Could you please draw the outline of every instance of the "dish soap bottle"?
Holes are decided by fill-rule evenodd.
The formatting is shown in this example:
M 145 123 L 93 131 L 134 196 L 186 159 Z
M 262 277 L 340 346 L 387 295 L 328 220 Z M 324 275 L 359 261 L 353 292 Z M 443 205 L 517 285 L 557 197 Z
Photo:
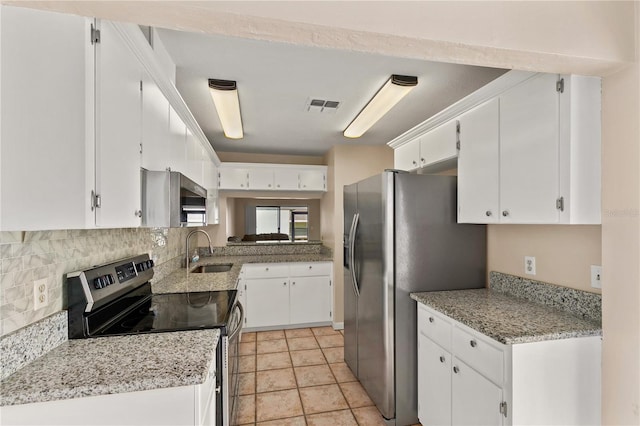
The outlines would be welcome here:
M 192 264 L 198 261 L 199 259 L 199 257 L 197 249 L 195 249 L 191 259 Z

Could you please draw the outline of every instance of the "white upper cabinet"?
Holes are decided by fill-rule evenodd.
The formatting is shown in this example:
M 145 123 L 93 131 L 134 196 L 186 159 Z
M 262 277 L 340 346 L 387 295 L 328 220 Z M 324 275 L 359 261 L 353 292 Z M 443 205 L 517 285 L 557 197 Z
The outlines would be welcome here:
M 304 191 L 326 191 L 326 167 L 321 167 L 317 168 L 313 168 L 301 169 L 299 172 L 299 190 Z
M 185 124 L 173 107 L 169 106 L 169 111 L 169 162 L 169 166 L 172 171 L 184 172 L 186 170 L 187 160 L 186 124 Z
M 88 164 L 93 149 L 88 149 L 85 123 L 87 111 L 86 96 L 92 92 L 92 80 L 85 73 L 86 62 L 94 60 L 88 35 L 90 21 L 82 17 L 0 5 L 1 75 L 0 86 L 2 94 L 0 101 L 0 230 L 7 231 L 86 228 L 94 223 L 90 206 L 90 192 L 93 187 L 93 160 Z
M 138 227 L 141 223 L 141 199 L 140 176 L 141 157 L 140 153 L 141 141 L 141 81 L 142 71 L 140 63 L 125 43 L 111 22 L 103 21 L 99 23 L 101 34 L 100 41 L 96 47 L 96 192 L 100 198 L 99 208 L 96 208 L 96 225 L 100 227 Z
M 555 223 L 559 221 L 559 210 L 556 206 L 556 201 L 559 197 L 558 155 L 559 151 L 559 94 L 556 90 L 558 76 L 553 74 L 539 74 L 531 79 L 517 86 L 500 96 L 500 222 L 505 223 Z
M 219 189 L 229 189 L 246 190 L 249 183 L 248 180 L 248 169 L 244 168 L 226 167 L 225 168 L 223 164 L 219 169 L 218 173 L 219 175 L 219 180 L 218 185 Z
M 457 157 L 457 143 L 458 133 L 457 120 L 451 120 L 398 147 L 394 152 L 394 166 L 396 169 L 409 171 L 425 167 L 434 168 L 445 166 L 444 169 L 451 167 L 455 167 L 455 163 L 449 163 Z
M 572 224 L 600 224 L 600 104 L 600 78 L 537 74 L 497 97 L 461 116 L 460 152 L 458 166 L 458 222 L 465 223 Z
M 458 124 L 457 120 L 450 120 L 450 121 L 435 128 L 420 138 L 420 167 L 431 166 L 439 164 L 456 158 L 458 154 L 457 150 L 458 130 Z
M 203 167 L 204 186 L 207 191 L 207 210 L 206 219 L 208 225 L 214 225 L 219 224 L 220 219 L 219 216 L 219 209 L 218 182 L 217 184 L 218 176 L 218 166 L 215 165 L 214 161 L 207 156 L 205 156 L 205 160 Z
M 394 168 L 400 170 L 404 170 L 408 171 L 416 169 L 419 167 L 420 155 L 420 139 L 415 139 L 395 149 L 394 154 Z
M 273 169 L 265 168 L 255 167 L 248 170 L 248 183 L 247 188 L 251 190 L 270 190 L 274 189 L 274 173 Z
M 219 170 L 219 190 L 280 191 L 295 191 L 326 192 L 326 177 L 327 167 L 315 165 L 289 165 L 257 163 L 223 163 Z
M 169 111 L 169 102 L 151 77 L 145 73 L 142 80 L 142 167 L 148 170 L 159 171 L 163 171 L 170 167 L 169 161 L 170 157 Z
M 297 190 L 299 187 L 299 171 L 296 169 L 274 169 L 274 188 L 277 190 Z
M 499 223 L 499 100 L 495 98 L 471 110 L 460 117 L 460 150 L 458 160 L 458 221 L 468 223 Z

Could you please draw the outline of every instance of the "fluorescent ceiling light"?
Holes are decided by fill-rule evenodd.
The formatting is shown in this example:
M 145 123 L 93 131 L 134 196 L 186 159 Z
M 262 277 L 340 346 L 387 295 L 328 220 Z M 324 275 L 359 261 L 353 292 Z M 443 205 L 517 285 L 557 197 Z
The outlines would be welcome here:
M 392 75 L 391 77 L 375 95 L 353 121 L 349 125 L 344 131 L 344 136 L 350 138 L 356 138 L 360 137 L 416 86 L 418 82 L 417 77 L 412 76 Z
M 208 81 L 210 92 L 226 137 L 232 139 L 243 139 L 242 119 L 241 118 L 237 86 L 235 81 L 210 79 Z

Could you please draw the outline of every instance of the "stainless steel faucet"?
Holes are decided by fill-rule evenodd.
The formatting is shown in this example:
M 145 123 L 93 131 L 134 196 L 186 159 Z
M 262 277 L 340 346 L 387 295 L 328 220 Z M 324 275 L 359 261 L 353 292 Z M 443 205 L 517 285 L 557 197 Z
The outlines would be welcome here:
M 189 241 L 191 236 L 198 232 L 202 233 L 206 236 L 209 243 L 209 246 L 210 254 L 213 255 L 213 249 L 210 237 L 206 231 L 198 229 L 192 231 L 187 235 L 186 240 L 186 267 L 188 272 L 190 258 L 189 253 Z

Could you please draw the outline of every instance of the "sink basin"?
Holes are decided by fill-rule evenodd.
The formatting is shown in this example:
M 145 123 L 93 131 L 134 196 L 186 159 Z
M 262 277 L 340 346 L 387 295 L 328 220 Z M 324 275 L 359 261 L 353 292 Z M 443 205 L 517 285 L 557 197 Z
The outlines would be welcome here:
M 215 273 L 228 272 L 232 268 L 233 264 L 229 263 L 227 264 L 222 264 L 204 265 L 198 266 L 189 272 L 196 273 Z

